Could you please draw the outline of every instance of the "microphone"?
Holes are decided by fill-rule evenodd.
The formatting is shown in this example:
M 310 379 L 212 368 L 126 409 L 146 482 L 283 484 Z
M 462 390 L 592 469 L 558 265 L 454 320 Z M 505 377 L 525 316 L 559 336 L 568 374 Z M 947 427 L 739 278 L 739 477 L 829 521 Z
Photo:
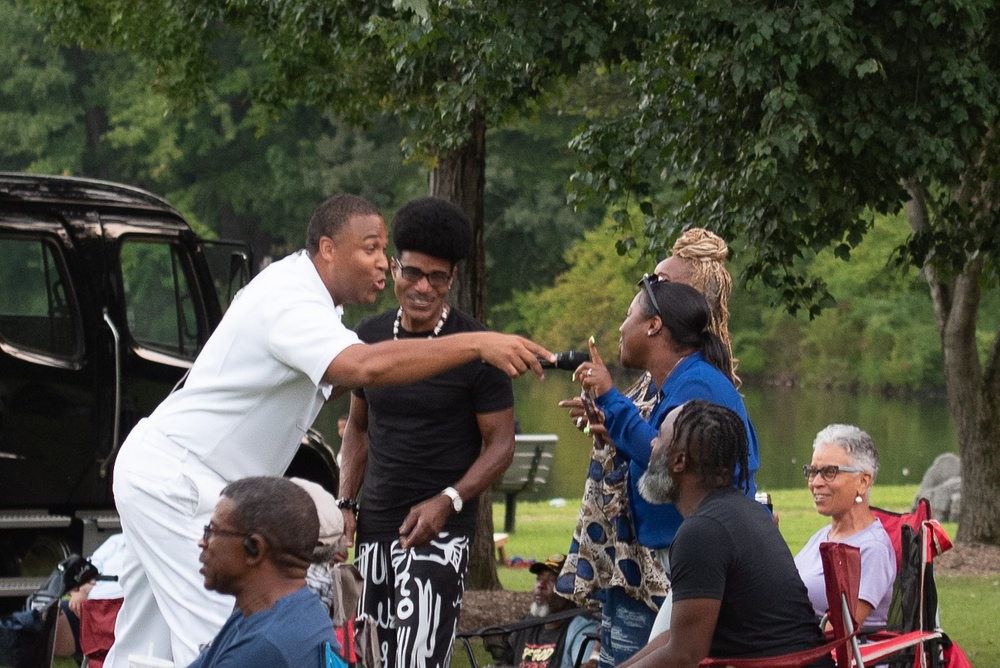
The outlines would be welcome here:
M 589 352 L 583 351 L 571 350 L 557 353 L 555 362 L 551 362 L 545 359 L 539 358 L 539 362 L 543 368 L 552 368 L 573 371 L 582 363 L 590 361 L 590 357 Z

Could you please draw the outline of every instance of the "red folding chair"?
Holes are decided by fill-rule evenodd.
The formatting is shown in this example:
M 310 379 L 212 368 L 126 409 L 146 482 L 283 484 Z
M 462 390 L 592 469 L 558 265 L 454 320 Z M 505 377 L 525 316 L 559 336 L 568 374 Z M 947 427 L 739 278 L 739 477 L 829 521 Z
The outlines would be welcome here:
M 873 515 L 880 520 L 892 543 L 896 554 L 897 574 L 903 562 L 903 545 L 902 526 L 909 526 L 916 533 L 924 521 L 932 520 L 932 512 L 928 500 L 921 498 L 912 512 L 908 513 L 901 513 L 890 511 L 875 507 L 870 508 Z
M 104 660 L 114 641 L 114 634 L 115 624 L 118 612 L 123 602 L 122 597 L 113 599 L 87 599 L 81 602 L 80 629 L 80 646 L 85 658 L 84 668 L 99 668 L 103 666 Z
M 914 512 L 901 514 L 872 507 L 872 512 L 880 519 L 894 546 L 897 557 L 897 575 L 892 603 L 889 608 L 889 629 L 869 636 L 882 642 L 891 639 L 897 632 L 938 631 L 940 636 L 915 647 L 905 656 L 900 656 L 890 662 L 890 666 L 914 666 L 918 668 L 939 668 L 945 665 L 944 652 L 953 644 L 940 630 L 938 600 L 933 571 L 933 559 L 952 547 L 952 543 L 938 522 L 932 519 L 930 505 L 926 499 L 920 499 Z
M 863 668 L 891 655 L 932 638 L 940 637 L 940 633 L 916 631 L 897 635 L 890 639 L 861 645 L 858 640 L 854 612 L 857 608 L 861 569 L 859 548 L 842 543 L 821 543 L 820 549 L 824 572 L 829 609 L 828 618 L 831 625 L 830 641 L 817 648 L 778 656 L 744 659 L 705 659 L 699 665 L 703 667 L 727 668 L 802 668 L 832 652 L 837 668 Z

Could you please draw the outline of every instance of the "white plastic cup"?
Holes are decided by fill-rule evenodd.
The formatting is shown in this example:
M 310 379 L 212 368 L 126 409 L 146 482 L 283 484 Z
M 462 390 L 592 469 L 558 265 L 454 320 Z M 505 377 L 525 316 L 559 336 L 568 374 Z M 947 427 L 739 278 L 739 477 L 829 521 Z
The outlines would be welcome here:
M 130 668 L 174 668 L 174 664 L 172 661 L 151 656 L 143 655 L 137 655 L 133 654 L 129 656 L 129 664 Z

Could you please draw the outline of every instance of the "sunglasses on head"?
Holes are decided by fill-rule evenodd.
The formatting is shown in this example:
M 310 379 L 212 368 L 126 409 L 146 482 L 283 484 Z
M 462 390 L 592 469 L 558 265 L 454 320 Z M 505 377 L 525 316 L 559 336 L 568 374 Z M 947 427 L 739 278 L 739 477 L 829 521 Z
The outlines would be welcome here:
M 637 284 L 645 289 L 647 296 L 657 316 L 663 319 L 663 317 L 651 286 L 660 282 L 669 282 L 668 280 L 662 278 L 656 274 L 650 274 L 646 273 L 643 277 Z

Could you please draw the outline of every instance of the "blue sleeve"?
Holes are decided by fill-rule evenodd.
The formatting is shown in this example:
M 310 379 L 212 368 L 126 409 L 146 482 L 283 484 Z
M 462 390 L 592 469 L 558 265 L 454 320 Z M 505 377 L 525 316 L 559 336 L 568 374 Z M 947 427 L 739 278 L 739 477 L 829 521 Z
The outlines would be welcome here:
M 285 655 L 270 642 L 266 641 L 241 643 L 224 650 L 212 664 L 212 668 L 245 668 L 249 666 L 267 666 L 271 668 L 302 668 L 295 666 L 290 666 Z
M 722 398 L 715 385 L 700 376 L 686 375 L 683 383 L 671 387 L 670 394 L 664 399 L 667 406 L 667 413 L 671 409 L 692 400 L 707 400 L 718 404 Z
M 595 403 L 605 414 L 605 426 L 611 440 L 620 454 L 644 468 L 648 466 L 651 450 L 651 441 L 657 434 L 659 421 L 651 424 L 642 418 L 635 404 L 613 387 L 606 393 L 596 398 Z M 661 412 L 657 409 L 651 415 L 651 420 Z
M 648 421 L 643 419 L 634 403 L 615 388 L 595 399 L 595 403 L 605 414 L 605 426 L 612 441 L 621 454 L 644 470 L 648 467 L 651 450 L 651 441 L 657 437 L 660 424 L 670 410 L 690 400 L 714 397 L 714 389 L 711 384 L 699 378 L 694 377 L 686 380 L 661 401 L 650 414 Z

